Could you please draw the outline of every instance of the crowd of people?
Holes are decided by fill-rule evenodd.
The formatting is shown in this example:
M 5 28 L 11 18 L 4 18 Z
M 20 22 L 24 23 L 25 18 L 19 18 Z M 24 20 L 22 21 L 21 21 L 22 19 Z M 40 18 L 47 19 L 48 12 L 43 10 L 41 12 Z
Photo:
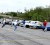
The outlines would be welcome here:
M 14 32 L 17 28 L 17 21 L 15 21 L 13 25 L 11 22 L 11 27 L 14 26 Z M 3 23 L 2 28 L 6 25 L 6 19 L 4 17 L 3 21 L 2 25 Z M 22 21 L 23 25 L 25 24 L 25 20 Z
M 44 20 L 43 25 L 45 27 L 44 32 L 47 31 L 47 27 L 45 26 L 47 26 L 47 22 L 48 21 Z M 14 22 L 14 25 L 12 23 L 11 26 L 14 26 L 14 31 L 17 29 L 17 22 Z M 6 19 L 4 17 L 3 22 L 2 28 L 6 25 L 5 21 L 6 23 Z M 25 20 L 22 21 L 23 25 L 25 24 Z M 24 25 L 24 27 L 25 27 L 25 26 Z
M 47 24 L 47 22 L 48 21 L 44 20 L 43 25 L 45 27 L 44 32 L 47 31 L 47 26 L 46 28 Z

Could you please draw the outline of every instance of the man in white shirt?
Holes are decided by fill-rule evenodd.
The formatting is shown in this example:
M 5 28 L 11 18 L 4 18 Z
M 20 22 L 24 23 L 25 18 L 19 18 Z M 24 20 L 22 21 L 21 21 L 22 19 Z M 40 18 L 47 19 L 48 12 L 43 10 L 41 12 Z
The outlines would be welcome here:
M 16 30 L 17 26 L 17 21 L 15 21 L 14 24 L 14 32 Z
M 4 17 L 3 22 L 2 29 L 5 25 L 6 19 Z

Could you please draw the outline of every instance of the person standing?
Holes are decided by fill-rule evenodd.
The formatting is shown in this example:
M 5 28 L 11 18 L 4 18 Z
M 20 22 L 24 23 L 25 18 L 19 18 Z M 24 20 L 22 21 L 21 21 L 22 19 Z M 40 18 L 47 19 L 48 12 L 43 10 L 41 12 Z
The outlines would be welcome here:
M 25 26 L 25 20 L 22 21 L 24 28 Z
M 13 23 L 13 18 L 11 22 L 11 28 L 13 26 L 12 21 Z
M 3 22 L 2 29 L 5 25 L 6 19 L 4 17 Z
M 17 26 L 17 21 L 15 21 L 14 24 L 14 32 L 16 30 Z
M 47 22 L 48 21 L 44 20 L 43 25 L 45 27 L 44 31 L 47 31 L 47 26 L 46 28 L 47 24 Z

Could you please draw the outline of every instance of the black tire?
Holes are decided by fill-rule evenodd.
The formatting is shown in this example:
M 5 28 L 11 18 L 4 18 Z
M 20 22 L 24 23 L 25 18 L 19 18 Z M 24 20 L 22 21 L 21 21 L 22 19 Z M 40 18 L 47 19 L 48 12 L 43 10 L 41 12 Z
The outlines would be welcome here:
M 24 26 L 27 28 L 29 28 L 29 25 Z

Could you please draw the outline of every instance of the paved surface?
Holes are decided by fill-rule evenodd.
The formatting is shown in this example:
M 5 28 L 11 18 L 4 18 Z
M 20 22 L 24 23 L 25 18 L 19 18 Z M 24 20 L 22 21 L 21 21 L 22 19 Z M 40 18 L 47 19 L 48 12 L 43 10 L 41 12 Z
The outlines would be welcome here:
M 19 27 L 19 25 L 16 31 L 12 30 L 15 28 L 8 25 L 4 26 L 6 27 L 1 28 L 2 24 L 0 24 L 0 45 L 50 45 L 50 31 L 44 32 L 42 30 L 38 29 L 30 29 L 22 27 Z

